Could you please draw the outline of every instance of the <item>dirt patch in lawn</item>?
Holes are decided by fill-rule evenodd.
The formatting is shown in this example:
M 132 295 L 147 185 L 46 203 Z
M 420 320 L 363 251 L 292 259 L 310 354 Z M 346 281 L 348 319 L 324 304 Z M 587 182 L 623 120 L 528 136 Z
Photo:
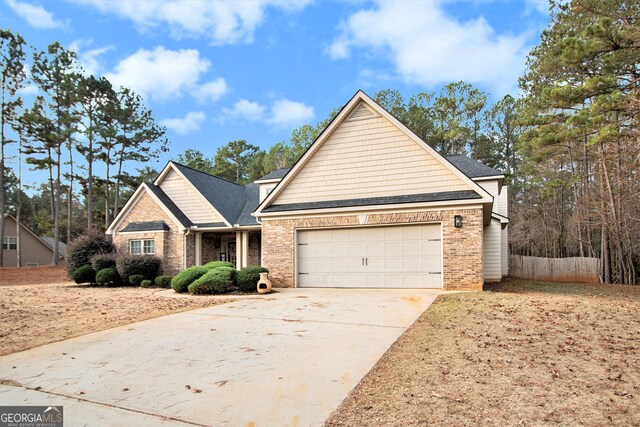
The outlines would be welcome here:
M 563 425 L 567 426 L 640 425 L 640 287 L 525 282 L 520 280 L 511 280 L 492 287 L 489 292 L 453 294 L 439 297 L 405 334 L 397 341 L 327 421 L 327 426 L 376 425 L 451 425 L 468 426 L 519 425 Z
M 80 286 L 70 282 L 65 283 L 0 287 L 0 355 L 8 354 L 44 344 L 172 313 L 200 308 L 232 301 L 203 296 L 188 298 L 168 298 L 155 295 L 158 289 L 128 288 L 109 288 L 90 286 Z
M 34 284 L 47 284 L 65 282 L 69 280 L 67 273 L 64 267 L 52 266 L 44 266 L 40 267 L 3 268 L 0 268 L 0 286 L 8 286 Z

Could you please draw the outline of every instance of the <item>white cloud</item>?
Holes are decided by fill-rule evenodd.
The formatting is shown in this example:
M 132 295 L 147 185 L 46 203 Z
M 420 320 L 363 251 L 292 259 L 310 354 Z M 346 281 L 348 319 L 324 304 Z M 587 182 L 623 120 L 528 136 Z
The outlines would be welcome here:
M 75 40 L 69 45 L 69 49 L 74 51 L 77 55 L 79 64 L 83 69 L 85 74 L 97 76 L 103 73 L 104 69 L 103 55 L 114 48 L 113 46 L 107 46 L 85 50 L 87 48 L 93 44 L 93 40 Z
M 525 0 L 526 5 L 530 8 L 535 10 L 540 13 L 544 15 L 548 15 L 549 14 L 549 10 L 550 4 L 549 0 Z
M 268 122 L 279 127 L 294 127 L 306 123 L 315 117 L 314 108 L 303 103 L 284 99 L 275 101 L 271 108 L 271 117 L 269 117 Z
M 303 103 L 282 98 L 274 101 L 270 107 L 264 105 L 257 102 L 241 99 L 234 104 L 232 108 L 223 108 L 221 120 L 237 119 L 251 121 L 260 121 L 275 127 L 282 128 L 292 128 L 308 122 L 315 117 L 314 108 Z
M 234 104 L 232 108 L 223 108 L 223 119 L 231 118 L 232 119 L 242 119 L 252 121 L 258 121 L 263 119 L 265 115 L 266 107 L 256 102 L 249 101 L 245 99 L 240 99 Z
M 205 120 L 206 116 L 204 112 L 198 111 L 196 112 L 189 112 L 182 118 L 170 118 L 161 121 L 161 124 L 165 126 L 169 129 L 181 135 L 185 135 L 200 130 L 202 124 Z
M 28 3 L 15 0 L 6 0 L 6 4 L 17 14 L 21 17 L 26 20 L 29 25 L 38 29 L 53 29 L 61 27 L 65 24 L 62 21 L 56 20 L 51 12 L 47 11 L 44 7 L 35 5 Z
M 523 70 L 528 49 L 525 35 L 499 35 L 483 17 L 463 22 L 446 14 L 441 7 L 442 1 L 435 0 L 416 2 L 395 2 L 387 0 L 379 0 L 374 7 L 360 10 L 349 16 L 332 45 L 326 51 L 334 59 L 348 58 L 353 50 L 360 49 L 388 58 L 398 74 L 408 82 L 428 86 L 459 80 L 486 85 L 501 93 L 511 90 L 517 83 L 517 78 Z
M 227 92 L 228 88 L 226 81 L 222 78 L 219 78 L 203 84 L 194 92 L 194 96 L 198 101 L 202 103 L 209 102 L 213 102 L 217 101 Z
M 34 96 L 38 94 L 39 93 L 39 89 L 36 85 L 32 84 L 30 84 L 23 87 L 18 90 L 18 94 L 22 96 Z
M 152 27 L 164 28 L 168 27 L 171 35 L 175 38 L 190 37 L 205 37 L 210 39 L 212 43 L 217 44 L 244 42 L 251 42 L 254 30 L 264 21 L 265 11 L 270 8 L 288 11 L 299 11 L 309 4 L 312 0 L 262 0 L 240 1 L 218 0 L 164 0 L 142 1 L 120 0 L 70 0 L 75 2 L 92 6 L 104 13 L 110 13 L 131 20 L 142 30 Z
M 206 58 L 202 58 L 196 49 L 172 50 L 160 46 L 152 50 L 141 49 L 121 61 L 111 73 L 105 75 L 116 87 L 122 85 L 132 89 L 146 98 L 161 101 L 183 96 L 188 94 L 201 101 L 214 101 L 220 98 L 227 90 L 226 82 L 221 78 L 202 84 L 200 80 L 210 67 L 211 63 Z

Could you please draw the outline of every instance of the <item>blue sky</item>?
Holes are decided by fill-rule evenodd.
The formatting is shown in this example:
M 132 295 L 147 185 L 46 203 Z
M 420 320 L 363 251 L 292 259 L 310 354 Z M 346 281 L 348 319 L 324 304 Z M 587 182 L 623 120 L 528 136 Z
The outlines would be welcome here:
M 465 80 L 490 93 L 494 100 L 517 91 L 517 80 L 524 69 L 526 54 L 537 43 L 548 18 L 546 0 L 504 0 L 348 1 L 272 0 L 210 1 L 190 0 L 79 0 L 57 1 L 27 0 L 0 0 L 0 26 L 21 33 L 30 44 L 42 49 L 55 40 L 78 51 L 80 63 L 90 72 L 108 77 L 113 83 L 126 85 L 141 93 L 159 121 L 168 128 L 171 151 L 151 166 L 160 168 L 167 160 L 188 148 L 195 148 L 212 156 L 218 147 L 232 140 L 242 139 L 266 149 L 276 142 L 288 139 L 292 129 L 304 123 L 314 124 L 324 119 L 332 109 L 343 104 L 360 88 L 372 95 L 383 88 L 397 89 L 407 96 L 422 91 L 436 91 L 450 81 Z

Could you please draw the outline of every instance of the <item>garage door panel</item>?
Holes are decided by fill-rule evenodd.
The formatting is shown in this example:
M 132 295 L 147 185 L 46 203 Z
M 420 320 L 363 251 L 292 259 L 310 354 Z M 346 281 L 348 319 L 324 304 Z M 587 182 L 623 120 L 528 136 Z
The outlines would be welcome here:
M 440 224 L 430 224 L 429 225 L 365 227 L 344 229 L 320 230 L 305 230 L 298 232 L 298 242 L 303 243 L 298 248 L 298 287 L 357 287 L 380 288 L 419 288 L 424 287 L 441 288 L 441 274 L 428 274 L 441 272 L 441 257 Z

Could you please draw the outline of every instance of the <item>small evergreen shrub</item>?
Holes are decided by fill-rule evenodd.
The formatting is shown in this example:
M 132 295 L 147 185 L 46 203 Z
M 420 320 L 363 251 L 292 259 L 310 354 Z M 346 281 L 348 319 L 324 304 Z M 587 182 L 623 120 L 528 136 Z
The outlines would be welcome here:
M 116 257 L 116 267 L 121 277 L 127 278 L 133 275 L 142 275 L 144 279 L 153 280 L 158 274 L 160 270 L 162 262 L 161 259 L 153 255 L 120 255 Z
M 155 282 L 156 285 L 163 288 L 170 288 L 171 284 L 172 276 L 165 275 L 161 275 L 161 276 L 156 277 Z
M 116 257 L 115 253 L 110 253 L 108 254 L 97 254 L 92 256 L 90 260 L 92 266 L 95 271 L 99 271 L 108 268 L 116 268 Z
M 154 283 L 150 280 L 146 279 L 140 282 L 140 287 L 143 288 L 148 288 Z
M 107 268 L 99 271 L 96 275 L 96 282 L 101 285 L 108 286 L 115 286 L 121 283 L 121 279 L 116 269 L 114 268 Z
M 188 291 L 188 286 L 205 274 L 211 269 L 204 266 L 194 266 L 182 271 L 172 278 L 171 282 L 171 286 L 176 292 L 180 293 Z
M 77 284 L 88 283 L 95 283 L 96 277 L 96 273 L 91 265 L 84 265 L 75 270 L 71 275 L 72 280 Z
M 188 286 L 188 290 L 190 294 L 217 294 L 226 292 L 234 286 L 235 270 L 228 267 L 219 267 L 211 270 Z
M 217 261 L 212 261 L 205 264 L 203 265 L 206 267 L 210 269 L 214 268 L 225 267 L 235 268 L 234 264 L 230 263 L 231 262 Z
M 128 283 L 135 286 L 140 286 L 143 280 L 144 282 L 145 278 L 143 275 L 138 274 L 134 274 L 128 277 Z
M 257 284 L 260 277 L 260 273 L 264 272 L 268 273 L 268 269 L 257 265 L 251 265 L 253 266 L 248 266 L 240 270 L 237 274 L 237 285 L 239 289 L 243 292 L 257 292 Z
M 67 270 L 70 275 L 82 266 L 91 264 L 90 260 L 92 256 L 98 254 L 115 253 L 115 247 L 111 242 L 107 240 L 104 234 L 98 230 L 94 229 L 86 232 L 86 234 L 80 236 L 68 243 L 65 257 Z

